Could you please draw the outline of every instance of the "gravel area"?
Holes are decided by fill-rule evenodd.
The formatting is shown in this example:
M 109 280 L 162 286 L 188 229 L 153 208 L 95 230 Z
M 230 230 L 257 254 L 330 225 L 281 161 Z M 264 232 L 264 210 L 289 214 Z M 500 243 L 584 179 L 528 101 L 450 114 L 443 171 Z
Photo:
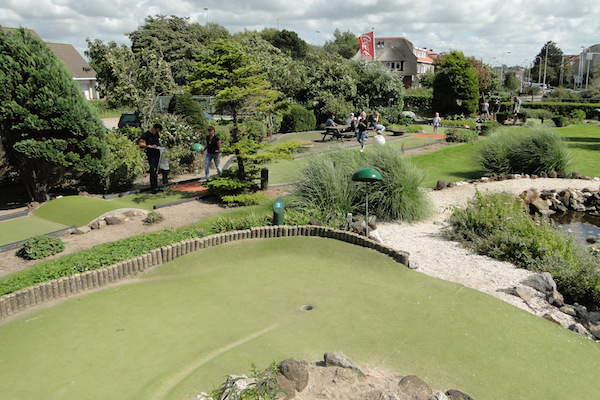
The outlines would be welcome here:
M 494 296 L 525 310 L 532 312 L 531 308 L 520 298 L 506 293 L 507 289 L 520 285 L 521 281 L 532 273 L 507 262 L 501 262 L 485 256 L 479 255 L 465 248 L 459 243 L 446 239 L 441 232 L 453 207 L 466 205 L 478 190 L 483 193 L 498 192 L 506 192 L 516 194 L 531 188 L 541 189 L 597 189 L 600 182 L 584 180 L 558 179 L 516 179 L 504 181 L 462 185 L 440 191 L 430 191 L 429 195 L 435 207 L 435 213 L 430 219 L 416 224 L 381 224 L 377 230 L 385 243 L 397 249 L 408 251 L 411 255 L 411 264 L 417 266 L 416 270 L 431 276 L 458 283 Z

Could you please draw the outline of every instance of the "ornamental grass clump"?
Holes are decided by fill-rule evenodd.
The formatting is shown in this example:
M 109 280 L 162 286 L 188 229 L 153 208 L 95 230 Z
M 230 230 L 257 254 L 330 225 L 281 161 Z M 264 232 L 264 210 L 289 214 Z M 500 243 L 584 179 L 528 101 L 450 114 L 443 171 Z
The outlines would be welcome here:
M 544 172 L 566 172 L 570 163 L 570 156 L 566 146 L 562 141 L 559 135 L 549 128 L 539 128 L 515 131 L 514 129 L 507 128 L 496 131 L 481 147 L 478 156 L 480 165 L 488 172 L 498 174 L 516 173 L 529 174 L 540 174 Z
M 364 214 L 365 206 L 365 190 L 369 190 L 369 211 L 381 221 L 416 221 L 424 218 L 430 213 L 431 205 L 425 193 L 419 189 L 424 175 L 408 160 L 400 153 L 391 148 L 384 147 L 369 150 L 365 153 L 349 151 L 332 153 L 313 157 L 302 174 L 303 178 L 297 185 L 297 199 L 294 203 L 294 208 L 325 224 L 336 227 L 344 227 L 347 213 Z M 352 174 L 357 170 L 366 167 L 376 168 L 383 176 L 383 182 L 369 184 L 368 188 L 364 183 L 356 183 L 351 180 Z
M 546 219 L 530 217 L 522 201 L 508 194 L 495 194 L 485 195 L 478 193 L 465 209 L 456 208 L 450 219 L 451 228 L 446 231 L 450 238 L 465 243 L 479 252 L 499 260 L 508 261 L 522 268 L 538 272 L 548 271 L 555 279 L 559 290 L 569 302 L 577 302 L 592 308 L 600 308 L 600 258 L 591 254 L 587 249 L 575 242 L 573 238 L 561 233 Z

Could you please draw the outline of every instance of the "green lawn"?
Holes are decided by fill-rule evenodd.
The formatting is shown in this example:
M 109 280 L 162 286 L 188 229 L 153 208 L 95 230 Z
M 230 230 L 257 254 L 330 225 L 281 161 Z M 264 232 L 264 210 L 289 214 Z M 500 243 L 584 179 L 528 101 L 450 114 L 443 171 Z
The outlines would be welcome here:
M 0 245 L 4 245 L 10 243 L 26 239 L 31 237 L 45 234 L 59 230 L 67 227 L 67 225 L 53 222 L 34 216 L 26 216 L 0 222 Z
M 592 125 L 573 125 L 557 129 L 557 130 L 566 142 L 572 155 L 572 161 L 571 170 L 578 172 L 583 175 L 588 176 L 600 176 L 600 127 Z
M 554 324 L 477 291 L 408 270 L 377 252 L 328 239 L 306 238 L 285 238 L 239 242 L 204 250 L 162 266 L 134 282 L 92 293 L 37 311 L 0 326 L 2 373 L 0 379 L 4 399 L 193 399 L 194 394 L 214 388 L 226 374 L 247 372 L 253 363 L 263 368 L 273 361 L 292 357 L 318 361 L 324 351 L 342 351 L 359 363 L 421 376 L 437 389 L 460 388 L 477 399 L 552 400 L 597 398 L 600 392 L 596 374 L 600 365 L 600 346 Z M 311 312 L 298 310 L 305 303 L 316 307 Z

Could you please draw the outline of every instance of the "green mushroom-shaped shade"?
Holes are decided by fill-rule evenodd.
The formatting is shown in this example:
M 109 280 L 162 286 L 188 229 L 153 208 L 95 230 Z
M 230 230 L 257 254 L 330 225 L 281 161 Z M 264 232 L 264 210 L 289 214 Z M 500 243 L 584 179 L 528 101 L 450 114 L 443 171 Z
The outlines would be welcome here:
M 364 168 L 355 172 L 352 176 L 352 181 L 365 182 L 375 182 L 384 180 L 381 174 L 377 169 L 371 168 Z
M 196 152 L 200 152 L 204 150 L 204 146 L 202 144 L 198 143 L 195 143 L 190 146 L 191 150 Z

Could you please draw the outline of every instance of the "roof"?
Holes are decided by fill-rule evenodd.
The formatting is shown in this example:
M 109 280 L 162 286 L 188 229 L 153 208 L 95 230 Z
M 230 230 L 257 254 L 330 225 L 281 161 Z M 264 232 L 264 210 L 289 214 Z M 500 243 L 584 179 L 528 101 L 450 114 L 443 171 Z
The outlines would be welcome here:
M 410 41 L 403 37 L 375 37 L 375 60 L 382 62 L 388 62 L 404 60 L 415 59 L 413 52 L 413 45 Z M 366 59 L 359 50 L 353 59 Z M 377 47 L 377 41 L 385 40 L 383 47 Z
M 435 61 L 430 57 L 417 57 L 417 61 L 421 63 L 429 63 L 431 64 Z
M 55 43 L 45 42 L 48 46 L 59 59 L 62 60 L 65 65 L 72 75 L 74 79 L 96 78 L 96 73 L 88 63 L 71 44 Z

